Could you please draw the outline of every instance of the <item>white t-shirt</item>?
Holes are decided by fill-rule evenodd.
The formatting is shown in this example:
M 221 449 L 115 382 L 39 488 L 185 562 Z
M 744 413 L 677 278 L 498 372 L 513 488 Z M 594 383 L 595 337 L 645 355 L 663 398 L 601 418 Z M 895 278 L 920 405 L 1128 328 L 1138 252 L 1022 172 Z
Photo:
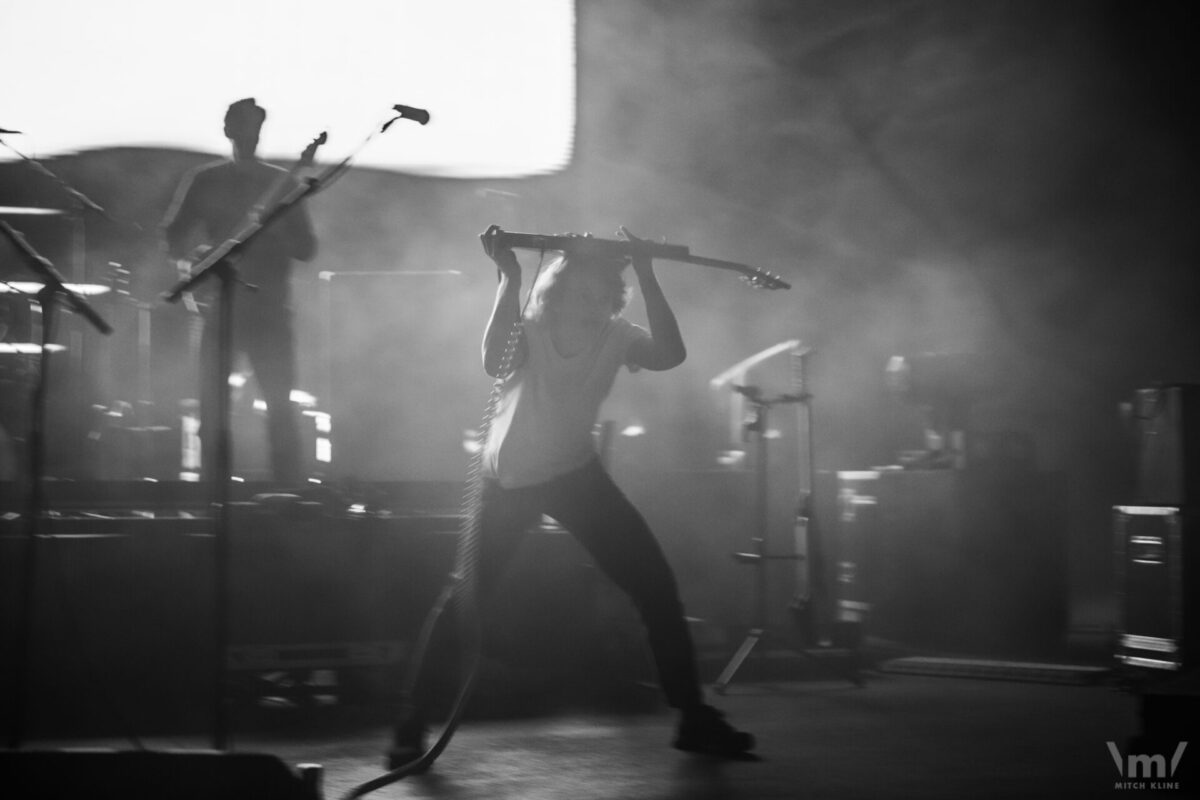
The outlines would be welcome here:
M 650 336 L 645 329 L 619 316 L 609 321 L 593 348 L 570 357 L 560 355 L 552 342 L 547 322 L 527 319 L 522 323 L 528 351 L 524 362 L 506 381 L 483 455 L 483 475 L 497 479 L 505 489 L 539 484 L 581 467 L 596 456 L 592 435 L 601 404 L 608 394 L 634 340 Z

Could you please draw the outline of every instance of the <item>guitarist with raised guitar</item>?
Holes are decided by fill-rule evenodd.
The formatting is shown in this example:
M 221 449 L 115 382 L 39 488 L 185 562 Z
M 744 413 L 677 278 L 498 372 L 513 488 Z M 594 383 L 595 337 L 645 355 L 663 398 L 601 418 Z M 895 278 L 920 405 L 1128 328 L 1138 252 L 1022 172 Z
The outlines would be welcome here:
M 625 241 L 536 237 L 531 246 L 562 249 L 538 274 L 522 302 L 522 267 L 511 248 L 530 246 L 530 236 L 508 234 L 493 224 L 480 236 L 483 249 L 497 269 L 500 281 L 482 344 L 483 370 L 496 381 L 494 413 L 490 410 L 477 474 L 480 482 L 468 513 L 477 519 L 474 554 L 456 564 L 456 575 L 476 609 L 494 603 L 501 576 L 530 529 L 548 514 L 580 541 L 600 570 L 628 595 L 643 622 L 664 700 L 680 713 L 673 747 L 718 757 L 751 758 L 755 737 L 729 725 L 722 713 L 705 702 L 692 643 L 674 573 L 647 522 L 612 479 L 595 451 L 593 432 L 601 406 L 622 370 L 666 371 L 683 363 L 687 352 L 677 320 L 655 275 L 652 260 L 663 246 L 639 239 L 621 228 Z M 427 767 L 437 748 L 427 743 L 428 719 L 440 675 L 427 670 L 424 681 L 414 679 L 387 753 L 389 770 Z M 622 272 L 627 266 L 632 268 L 645 305 L 648 330 L 621 316 L 628 297 Z
M 294 261 L 310 261 L 316 253 L 317 242 L 306 206 L 301 203 L 292 208 L 275 224 L 268 228 L 243 252 L 237 262 L 238 278 L 254 290 L 240 291 L 233 306 L 234 352 L 247 358 L 266 406 L 270 463 L 274 481 L 282 487 L 296 487 L 304 480 L 298 413 L 289 399 L 296 382 L 295 349 L 290 279 Z M 231 103 L 224 118 L 224 132 L 232 147 L 232 158 L 204 164 L 185 175 L 161 226 L 169 255 L 186 275 L 191 262 L 185 255 L 205 250 L 191 251 L 198 242 L 211 244 L 224 241 L 261 211 L 297 185 L 296 171 L 310 161 L 323 136 L 312 142 L 291 171 L 263 162 L 256 157 L 259 137 L 267 112 L 250 97 Z M 200 340 L 201 386 L 201 454 L 212 454 L 214 446 L 216 400 L 214 382 L 208 378 L 217 368 L 217 333 L 215 324 L 205 324 Z M 203 471 L 211 476 L 212 457 L 202 455 Z

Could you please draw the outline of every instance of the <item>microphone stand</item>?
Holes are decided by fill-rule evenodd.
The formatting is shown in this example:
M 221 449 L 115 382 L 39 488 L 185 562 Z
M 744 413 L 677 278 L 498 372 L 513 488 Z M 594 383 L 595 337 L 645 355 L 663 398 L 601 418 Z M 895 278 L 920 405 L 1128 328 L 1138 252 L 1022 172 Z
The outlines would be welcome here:
M 231 542 L 230 489 L 232 466 L 229 377 L 233 364 L 233 326 L 234 284 L 240 282 L 235 269 L 235 261 L 251 243 L 286 212 L 306 198 L 320 191 L 347 169 L 348 158 L 328 168 L 318 176 L 305 179 L 258 214 L 251 213 L 241 228 L 228 239 L 214 248 L 193 267 L 192 275 L 180 281 L 163 296 L 166 302 L 178 302 L 183 294 L 210 278 L 219 281 L 218 309 L 217 374 L 210 377 L 216 384 L 217 409 L 213 416 L 218 426 L 216 437 L 215 469 L 212 473 L 214 518 L 214 659 L 212 676 L 214 691 L 213 724 L 213 748 L 219 750 L 226 750 L 228 738 L 228 714 L 226 692 L 226 653 L 229 642 L 229 577 Z
M 31 653 L 33 607 L 35 599 L 36 555 L 44 497 L 46 402 L 48 394 L 49 363 L 55 329 L 55 313 L 60 299 L 68 303 L 71 309 L 83 316 L 102 334 L 111 334 L 113 329 L 81 296 L 66 286 L 61 275 L 49 260 L 42 256 L 25 240 L 24 236 L 0 219 L 0 233 L 13 244 L 31 271 L 44 282 L 36 297 L 42 311 L 41 338 L 38 374 L 33 393 L 28 451 L 29 469 L 29 489 L 26 514 L 26 548 L 23 564 L 24 579 L 20 602 L 16 651 L 17 675 L 14 684 L 15 706 L 7 745 L 14 750 L 20 747 L 24 735 Z
M 93 212 L 112 224 L 128 227 L 138 231 L 142 231 L 142 226 L 135 222 L 116 219 L 103 207 L 87 195 L 77 189 L 39 160 L 29 156 L 11 145 L 0 137 L 0 144 L 12 152 L 33 169 L 53 182 L 68 196 L 77 210 L 81 211 L 85 210 Z
M 825 545 L 816 510 L 816 470 L 814 432 L 813 397 L 808 391 L 806 362 L 813 352 L 811 347 L 792 349 L 794 393 L 799 398 L 797 432 L 803 443 L 799 461 L 801 472 L 795 527 L 798 551 L 802 542 L 805 556 L 803 585 L 799 587 L 789 607 L 803 642 L 810 647 L 819 646 L 824 642 L 823 629 L 826 622 L 822 612 L 826 609 Z
M 83 281 L 86 277 L 87 230 L 86 215 L 90 213 L 115 226 L 141 232 L 144 228 L 137 222 L 127 218 L 121 219 L 113 216 L 108 210 L 47 166 L 42 160 L 32 157 L 3 139 L 3 134 L 19 134 L 20 132 L 0 129 L 0 145 L 10 151 L 33 170 L 53 183 L 68 200 L 67 218 L 70 225 L 72 272 L 76 281 Z M 71 367 L 75 375 L 80 375 L 89 352 L 79 341 L 80 346 L 72 351 Z M 71 413 L 81 415 L 85 413 L 86 403 L 81 394 L 71 406 Z

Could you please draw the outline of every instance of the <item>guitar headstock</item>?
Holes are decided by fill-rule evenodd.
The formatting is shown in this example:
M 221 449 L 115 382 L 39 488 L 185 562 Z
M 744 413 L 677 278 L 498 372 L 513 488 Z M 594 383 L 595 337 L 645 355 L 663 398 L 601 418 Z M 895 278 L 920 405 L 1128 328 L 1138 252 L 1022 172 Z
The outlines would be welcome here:
M 680 255 L 664 256 L 688 263 L 731 271 L 738 273 L 744 281 L 754 288 L 773 290 L 784 289 L 790 289 L 791 285 L 780 277 L 774 274 L 750 265 L 724 260 L 691 255 L 686 253 Z
M 314 162 L 315 154 L 318 148 L 326 143 L 327 139 L 327 132 L 323 131 L 305 148 L 300 157 L 298 167 L 304 168 L 312 166 Z

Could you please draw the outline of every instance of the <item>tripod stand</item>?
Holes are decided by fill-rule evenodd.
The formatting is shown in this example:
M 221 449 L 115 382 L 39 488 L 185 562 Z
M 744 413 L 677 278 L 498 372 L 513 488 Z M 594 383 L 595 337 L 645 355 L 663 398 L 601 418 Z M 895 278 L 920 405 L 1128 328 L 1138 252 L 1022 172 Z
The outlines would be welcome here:
M 722 695 L 739 669 L 768 634 L 768 562 L 775 560 L 791 560 L 804 563 L 805 572 L 804 591 L 797 593 L 790 607 L 804 644 L 800 654 L 815 661 L 821 656 L 835 656 L 844 663 L 844 676 L 857 686 L 863 686 L 857 643 L 835 634 L 833 646 L 820 635 L 826 590 L 823 566 L 823 544 L 818 528 L 814 503 L 816 470 L 813 443 L 813 419 L 810 394 L 805 390 L 804 361 L 811 349 L 795 350 L 799 341 L 783 343 L 793 350 L 795 392 L 765 399 L 757 387 L 734 385 L 734 390 L 748 399 L 754 409 L 754 416 L 743 426 L 747 432 L 756 435 L 756 535 L 752 540 L 755 552 L 732 554 L 737 562 L 755 567 L 753 623 L 742 643 L 714 683 L 714 691 Z M 801 427 L 804 431 L 806 455 L 802 460 L 805 474 L 797 523 L 797 552 L 793 554 L 771 554 L 768 545 L 768 412 L 771 407 L 783 404 L 797 404 L 804 412 Z M 778 347 L 764 353 L 779 352 Z M 803 548 L 799 542 L 803 530 Z
M 753 409 L 753 414 L 744 427 L 745 431 L 754 436 L 756 453 L 756 473 L 755 534 L 752 540 L 753 552 L 739 552 L 732 555 L 737 562 L 754 567 L 754 610 L 752 624 L 743 642 L 715 681 L 713 690 L 722 695 L 737 672 L 768 633 L 768 562 L 778 560 L 799 560 L 805 557 L 798 554 L 778 554 L 770 552 L 768 544 L 769 521 L 768 450 L 768 423 L 769 409 L 780 404 L 804 402 L 803 394 L 783 395 L 773 398 L 765 398 L 757 386 L 733 386 L 734 390 L 745 397 Z

